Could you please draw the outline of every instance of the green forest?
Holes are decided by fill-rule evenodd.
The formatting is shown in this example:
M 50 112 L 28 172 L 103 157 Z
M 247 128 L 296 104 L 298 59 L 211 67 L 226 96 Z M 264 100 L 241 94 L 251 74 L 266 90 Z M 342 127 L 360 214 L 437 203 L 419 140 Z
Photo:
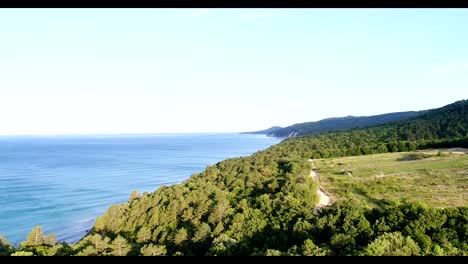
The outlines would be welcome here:
M 265 130 L 250 132 L 246 132 L 249 134 L 264 134 L 275 137 L 283 138 L 306 135 L 323 133 L 324 132 L 348 130 L 348 129 L 361 128 L 399 121 L 415 117 L 425 112 L 423 111 L 411 111 L 409 112 L 400 112 L 369 116 L 349 116 L 345 117 L 329 118 L 313 122 L 298 123 L 284 128 L 276 126 Z
M 319 198 L 317 194 L 318 183 L 310 177 L 310 165 L 307 159 L 318 159 L 365 155 L 378 153 L 401 152 L 432 148 L 468 147 L 468 100 L 462 100 L 441 108 L 427 111 L 413 118 L 371 127 L 289 138 L 276 145 L 247 157 L 232 158 L 207 167 L 203 172 L 193 175 L 181 184 L 161 187 L 153 193 L 132 193 L 127 203 L 112 206 L 98 218 L 89 234 L 75 244 L 58 243 L 53 235 L 46 235 L 41 227 L 36 227 L 20 245 L 14 247 L 4 238 L 0 238 L 0 255 L 50 255 L 143 255 L 154 256 L 165 255 L 176 256 L 199 255 L 253 255 L 288 256 L 305 255 L 309 256 L 384 255 L 468 255 L 468 202 L 459 207 L 438 207 L 418 202 L 399 202 L 392 200 L 380 199 L 378 208 L 370 208 L 352 200 L 340 200 L 314 214 Z

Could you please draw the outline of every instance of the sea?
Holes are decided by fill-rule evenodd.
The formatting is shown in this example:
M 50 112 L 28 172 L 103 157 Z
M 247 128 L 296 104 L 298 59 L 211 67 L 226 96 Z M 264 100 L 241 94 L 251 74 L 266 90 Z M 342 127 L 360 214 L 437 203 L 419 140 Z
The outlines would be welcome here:
M 36 226 L 41 226 L 45 234 L 54 233 L 58 240 L 72 243 L 81 239 L 94 224 L 96 217 L 104 213 L 110 205 L 127 202 L 133 189 L 141 193 L 154 191 L 162 185 L 168 186 L 180 183 L 187 179 L 193 174 L 201 172 L 207 167 L 225 159 L 249 155 L 279 142 L 279 139 L 262 135 L 227 133 L 204 133 L 202 134 L 155 134 L 133 135 L 86 135 L 32 136 L 0 136 L 0 234 L 16 245 L 26 239 L 28 233 Z

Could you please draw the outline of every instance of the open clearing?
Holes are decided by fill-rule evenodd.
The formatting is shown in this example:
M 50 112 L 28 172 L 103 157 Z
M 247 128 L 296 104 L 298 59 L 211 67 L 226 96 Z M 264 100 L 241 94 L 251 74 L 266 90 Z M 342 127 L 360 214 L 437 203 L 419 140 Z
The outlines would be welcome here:
M 409 152 L 379 154 L 339 158 L 323 159 L 315 159 L 314 164 L 320 174 L 320 184 L 336 200 L 344 200 L 354 199 L 370 207 L 378 207 L 382 199 L 414 202 L 419 201 L 437 207 L 468 206 L 468 155 L 465 149 L 444 149 L 439 154 L 439 150 L 429 150 Z

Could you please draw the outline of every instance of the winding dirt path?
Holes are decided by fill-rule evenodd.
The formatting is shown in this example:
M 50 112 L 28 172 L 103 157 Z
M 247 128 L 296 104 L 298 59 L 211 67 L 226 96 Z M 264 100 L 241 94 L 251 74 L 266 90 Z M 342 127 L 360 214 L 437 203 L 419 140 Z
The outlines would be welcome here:
M 331 204 L 330 197 L 325 193 L 320 185 L 319 175 L 314 164 L 312 159 L 307 160 L 311 163 L 311 168 L 310 175 L 313 179 L 319 183 L 319 188 L 318 186 L 317 192 L 320 198 L 319 202 L 315 209 L 314 208 L 314 213 L 317 213 L 319 209 L 325 206 L 327 206 Z
M 319 187 L 317 191 L 318 195 L 319 193 L 320 198 L 319 202 L 318 207 L 323 207 L 331 204 L 330 199 L 328 195 L 324 193 L 321 187 Z

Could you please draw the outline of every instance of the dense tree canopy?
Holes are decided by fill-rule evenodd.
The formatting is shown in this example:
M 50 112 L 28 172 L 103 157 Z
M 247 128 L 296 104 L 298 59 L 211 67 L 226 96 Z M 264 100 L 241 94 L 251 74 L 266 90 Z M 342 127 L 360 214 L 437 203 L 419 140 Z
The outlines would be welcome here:
M 310 135 L 294 138 L 287 139 L 269 149 L 272 152 L 293 153 L 299 156 L 313 158 L 324 158 L 361 155 L 390 152 L 409 151 L 417 149 L 433 148 L 456 147 L 468 147 L 468 100 L 463 100 L 441 108 L 427 111 L 422 114 L 408 120 L 362 129 L 355 129 L 347 131 L 333 132 L 324 133 L 317 135 Z
M 325 132 L 336 131 L 340 131 L 379 125 L 391 122 L 394 122 L 411 118 L 424 113 L 424 111 L 415 112 L 411 111 L 409 112 L 404 112 L 390 113 L 372 116 L 351 116 L 336 118 L 329 118 L 314 122 L 308 122 L 296 124 L 284 128 L 276 127 L 261 131 L 252 132 L 256 134 L 265 134 L 271 136 L 284 138 L 285 137 L 299 136 L 315 134 L 319 134 Z

